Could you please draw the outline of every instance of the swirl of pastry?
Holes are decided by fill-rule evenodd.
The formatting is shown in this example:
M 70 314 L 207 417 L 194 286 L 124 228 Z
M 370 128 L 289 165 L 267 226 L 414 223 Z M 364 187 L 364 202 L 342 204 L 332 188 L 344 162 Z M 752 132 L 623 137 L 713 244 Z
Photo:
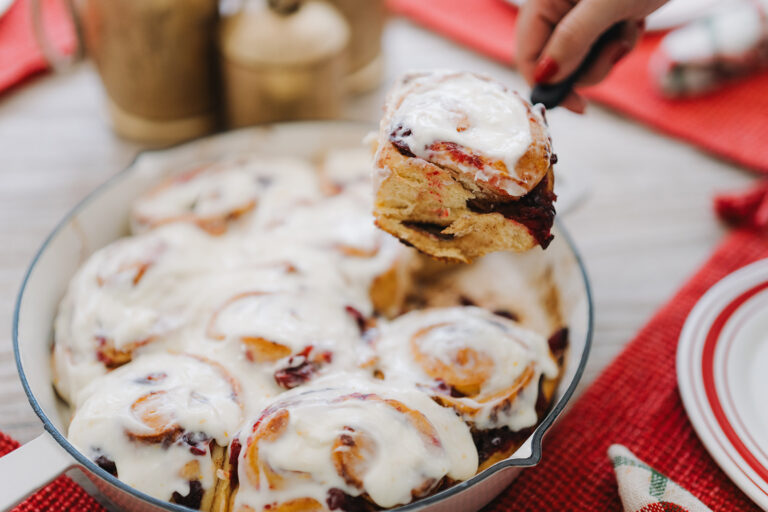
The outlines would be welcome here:
M 304 384 L 326 367 L 343 368 L 354 368 L 355 360 L 354 353 L 360 337 L 360 329 L 354 308 L 348 308 L 335 294 L 311 289 L 298 289 L 286 291 L 252 291 L 239 293 L 228 299 L 215 310 L 208 323 L 207 335 L 214 340 L 238 340 L 248 360 L 272 370 L 277 384 L 288 389 Z
M 477 453 L 467 426 L 451 411 L 436 404 L 425 394 L 412 387 L 385 386 L 359 375 L 343 374 L 320 379 L 309 386 L 284 394 L 266 408 L 241 435 L 243 446 L 238 465 L 240 486 L 234 498 L 234 511 L 360 509 L 405 504 L 433 493 L 451 482 L 468 479 L 477 470 Z
M 313 169 L 300 160 L 284 158 L 260 159 L 253 157 L 242 157 L 234 160 L 214 162 L 170 177 L 144 194 L 134 203 L 131 215 L 131 225 L 134 232 L 141 232 L 166 224 L 180 222 L 193 223 L 213 236 L 225 233 L 234 222 L 253 212 L 259 204 L 270 215 L 275 215 L 302 201 L 312 200 L 320 195 L 320 187 Z M 263 200 L 273 204 L 262 205 Z
M 410 269 L 414 264 L 414 251 L 397 242 L 395 238 L 376 227 L 370 209 L 370 189 L 364 197 L 348 194 L 340 194 L 297 209 L 290 218 L 275 231 L 275 235 L 281 239 L 300 240 L 303 245 L 330 255 L 336 260 L 336 266 L 351 286 L 358 288 L 371 300 L 376 311 L 387 316 L 392 316 L 401 310 L 409 284 Z
M 479 431 L 503 427 L 516 431 L 535 425 L 538 420 L 536 408 L 540 378 L 555 379 L 559 371 L 545 338 L 523 328 L 514 321 L 476 307 L 450 307 L 411 312 L 382 327 L 380 336 L 375 343 L 379 369 L 386 377 L 407 378 L 424 390 L 428 390 L 439 403 L 453 408 Z
M 549 136 L 544 120 L 519 94 L 506 88 L 502 83 L 482 75 L 464 72 L 438 71 L 408 74 L 404 76 L 388 97 L 387 111 L 382 121 L 383 132 L 388 134 L 390 142 L 404 155 L 417 157 L 456 172 L 464 184 L 492 195 L 510 198 L 523 196 L 534 188 L 549 171 L 551 151 Z
M 62 397 L 73 402 L 78 391 L 94 378 L 128 362 L 139 352 L 178 347 L 173 337 L 194 316 L 189 298 L 201 278 L 220 264 L 219 245 L 209 243 L 209 237 L 194 227 L 173 224 L 142 235 L 118 240 L 94 253 L 74 276 L 60 305 L 55 323 L 54 366 L 54 383 Z
M 152 496 L 195 508 L 208 509 L 213 501 L 217 479 L 216 472 L 223 467 L 225 451 L 243 420 L 240 384 L 219 364 L 198 356 L 183 354 L 157 353 L 143 356 L 92 382 L 82 393 L 83 401 L 77 409 L 69 428 L 68 439 L 82 452 L 103 468 L 128 484 Z
M 554 173 L 552 165 L 556 162 L 542 109 L 534 107 L 502 83 L 485 76 L 463 72 L 436 71 L 408 74 L 400 80 L 388 97 L 378 136 L 374 165 L 374 213 L 377 225 L 409 245 L 440 260 L 467 263 L 488 253 L 503 250 L 526 251 L 538 245 L 545 249 L 553 239 L 551 231 L 555 215 Z

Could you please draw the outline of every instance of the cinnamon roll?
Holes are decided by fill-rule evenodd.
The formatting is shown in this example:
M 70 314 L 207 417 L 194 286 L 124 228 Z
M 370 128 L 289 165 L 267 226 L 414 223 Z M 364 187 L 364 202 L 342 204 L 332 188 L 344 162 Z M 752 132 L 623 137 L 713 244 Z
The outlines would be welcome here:
M 432 396 L 436 402 L 453 409 L 472 426 L 474 433 L 504 429 L 515 433 L 538 424 L 540 381 L 554 381 L 559 375 L 558 365 L 549 348 L 546 338 L 521 327 L 513 320 L 476 307 L 431 308 L 409 313 L 380 328 L 380 334 L 375 343 L 378 369 L 385 379 L 407 379 Z M 550 396 L 543 397 L 547 404 L 551 398 L 552 386 L 546 386 Z
M 352 374 L 320 379 L 307 388 L 297 389 L 281 396 L 244 429 L 239 438 L 242 448 L 237 463 L 239 486 L 233 497 L 232 510 L 236 512 L 318 510 L 371 510 L 405 504 L 433 493 L 452 482 L 464 480 L 474 475 L 477 468 L 477 454 L 467 427 L 453 412 L 436 404 L 426 395 L 411 387 L 386 386 Z
M 207 235 L 193 227 L 176 225 L 162 228 L 143 235 L 119 240 L 94 253 L 74 276 L 62 301 L 55 322 L 54 349 L 54 383 L 60 395 L 68 401 L 74 401 L 75 395 L 90 380 L 130 361 L 136 353 L 178 347 L 177 332 L 195 316 L 189 300 L 195 295 L 198 278 L 220 265 L 221 248 L 209 245 Z
M 212 235 L 220 235 L 226 232 L 230 226 L 246 217 L 252 217 L 258 206 L 262 214 L 258 222 L 265 223 L 276 222 L 296 204 L 316 199 L 320 193 L 320 187 L 315 171 L 302 160 L 286 158 L 263 159 L 252 157 L 241 157 L 237 159 L 210 163 L 170 177 L 144 194 L 134 203 L 131 213 L 131 224 L 133 232 L 138 233 L 166 224 L 180 222 L 192 223 Z
M 339 301 L 337 296 L 308 289 L 301 289 L 293 291 L 252 291 L 240 293 L 228 299 L 215 310 L 208 323 L 207 334 L 209 338 L 222 341 L 233 340 L 239 342 L 247 360 L 271 372 L 277 385 L 284 389 L 290 389 L 305 384 L 319 374 L 326 373 L 328 369 L 354 368 L 356 363 L 355 350 L 360 338 L 359 311 Z
M 243 414 L 240 399 L 240 385 L 222 366 L 200 357 L 182 354 L 158 353 L 141 357 L 107 375 L 96 380 L 82 392 L 80 404 L 70 424 L 68 438 L 80 451 L 88 456 L 99 466 L 128 484 L 152 496 L 197 509 L 211 510 L 219 479 L 216 472 L 224 466 L 225 452 L 241 423 Z
M 502 84 L 482 75 L 456 72 L 427 72 L 410 74 L 400 80 L 388 97 L 380 128 L 374 166 L 375 199 L 374 212 L 378 226 L 425 253 L 443 260 L 468 262 L 490 252 L 502 250 L 524 251 L 539 245 L 545 249 L 553 238 L 550 232 L 555 214 L 552 165 L 555 160 L 542 110 L 533 106 Z

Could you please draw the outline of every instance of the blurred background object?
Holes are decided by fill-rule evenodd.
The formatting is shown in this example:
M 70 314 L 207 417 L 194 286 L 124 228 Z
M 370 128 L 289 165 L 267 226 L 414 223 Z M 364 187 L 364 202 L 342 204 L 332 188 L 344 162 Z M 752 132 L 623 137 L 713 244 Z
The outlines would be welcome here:
M 219 35 L 226 126 L 238 127 L 275 121 L 302 119 L 331 119 L 339 116 L 345 92 L 344 81 L 347 70 L 347 53 L 350 36 L 348 24 L 341 13 L 329 3 L 312 0 L 252 0 L 244 3 L 235 13 L 222 19 Z
M 667 34 L 656 49 L 650 63 L 650 70 L 661 92 L 668 97 L 692 96 L 713 91 L 732 81 L 746 76 L 768 67 L 768 0 L 741 0 L 737 2 L 727 2 L 715 11 Z
M 108 108 L 115 130 L 126 138 L 153 143 L 171 143 L 208 133 L 216 127 L 216 104 L 213 36 L 218 18 L 218 0 L 80 0 L 71 9 L 76 27 L 80 27 L 87 51 L 97 67 L 106 91 Z M 39 0 L 33 0 L 32 5 L 35 18 L 40 19 L 41 6 Z M 47 38 L 39 36 L 41 46 L 45 49 Z M 48 51 L 43 52 L 55 64 Z
M 353 93 L 361 93 L 369 91 L 379 86 L 383 80 L 384 70 L 384 62 L 381 43 L 386 14 L 386 8 L 384 0 L 330 0 L 343 14 L 349 23 L 351 32 L 347 84 L 348 90 Z
M 386 17 L 385 0 L 59 0 L 20 0 L 30 11 L 31 31 L 43 57 L 54 70 L 66 71 L 87 52 L 96 66 L 105 89 L 107 106 L 115 131 L 125 138 L 153 145 L 164 145 L 200 136 L 222 127 L 237 127 L 284 120 L 339 118 L 347 96 L 377 89 L 383 79 L 382 35 Z M 58 27 L 50 24 L 52 16 L 60 23 L 64 16 L 71 25 L 75 45 L 62 45 Z M 24 77 L 22 68 L 15 81 Z

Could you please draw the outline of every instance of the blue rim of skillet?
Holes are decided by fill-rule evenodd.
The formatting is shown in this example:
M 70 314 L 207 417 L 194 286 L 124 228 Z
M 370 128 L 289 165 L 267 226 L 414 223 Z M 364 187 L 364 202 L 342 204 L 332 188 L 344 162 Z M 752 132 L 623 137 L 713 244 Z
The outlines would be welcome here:
M 39 404 L 30 387 L 23 368 L 20 355 L 18 329 L 20 308 L 29 278 L 39 259 L 62 229 L 96 197 L 106 190 L 116 185 L 130 174 L 136 162 L 142 155 L 162 152 L 172 148 L 196 143 L 203 139 L 223 135 L 219 133 L 161 149 L 142 151 L 122 170 L 97 187 L 68 212 L 47 237 L 33 258 L 25 274 L 16 300 L 12 324 L 12 341 L 17 371 L 30 405 L 43 423 L 45 430 L 81 465 L 89 471 L 117 488 L 151 504 L 175 512 L 196 512 L 192 509 L 150 496 L 126 484 L 94 463 L 75 448 L 53 424 Z M 588 323 L 584 349 L 573 379 L 559 400 L 538 425 L 532 435 L 532 448 L 530 457 L 522 459 L 507 459 L 500 461 L 469 479 L 423 499 L 390 510 L 402 512 L 410 511 L 442 501 L 456 495 L 501 470 L 510 467 L 533 467 L 541 461 L 543 436 L 562 412 L 575 390 L 582 376 L 591 347 L 594 320 L 593 299 L 590 284 L 583 261 L 571 237 L 556 218 L 556 225 L 561 236 L 565 238 L 577 261 L 585 287 L 588 312 Z M 345 121 L 333 121 L 340 124 L 370 126 L 365 123 Z M 327 122 L 313 122 L 295 122 L 304 125 L 315 123 L 321 126 Z M 284 126 L 289 126 L 295 123 L 278 123 Z M 243 131 L 254 129 L 246 127 Z

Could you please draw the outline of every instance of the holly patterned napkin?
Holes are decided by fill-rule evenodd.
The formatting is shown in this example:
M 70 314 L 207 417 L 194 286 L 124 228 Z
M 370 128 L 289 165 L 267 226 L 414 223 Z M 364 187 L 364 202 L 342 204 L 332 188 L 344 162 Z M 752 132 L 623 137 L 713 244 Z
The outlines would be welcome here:
M 690 493 L 665 476 L 643 462 L 623 445 L 615 444 L 608 449 L 608 454 L 613 464 L 618 484 L 619 493 L 625 512 L 712 512 L 709 508 L 704 505 Z

